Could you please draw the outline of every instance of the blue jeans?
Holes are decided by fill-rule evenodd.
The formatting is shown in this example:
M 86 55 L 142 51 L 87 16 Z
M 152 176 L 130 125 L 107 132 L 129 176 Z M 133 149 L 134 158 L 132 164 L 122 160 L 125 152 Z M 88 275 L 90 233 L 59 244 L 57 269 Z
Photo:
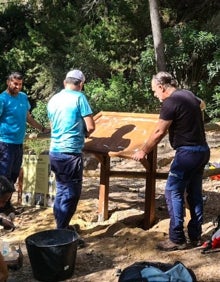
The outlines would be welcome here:
M 74 214 L 76 210 L 79 199 L 81 194 L 82 187 L 83 161 L 82 154 L 74 154 L 58 153 L 50 152 L 49 156 L 50 160 L 51 170 L 55 173 L 56 181 L 56 195 L 53 209 L 54 215 L 56 222 L 57 228 L 67 228 L 71 219 Z
M 8 178 L 8 180 L 12 182 L 13 183 L 15 183 L 19 175 L 20 169 L 22 164 L 23 150 L 23 145 L 21 144 L 13 144 L 2 142 L 0 142 L 0 175 L 3 175 Z
M 170 170 L 165 189 L 165 195 L 170 219 L 169 234 L 170 240 L 176 243 L 182 243 L 186 241 L 183 227 L 184 221 L 184 196 L 186 192 L 186 197 L 189 207 L 191 218 L 187 226 L 189 239 L 193 241 L 199 240 L 202 232 L 203 214 L 202 182 L 204 167 L 208 163 L 210 156 L 210 151 L 208 146 L 184 146 L 177 149 L 174 159 L 171 165 Z

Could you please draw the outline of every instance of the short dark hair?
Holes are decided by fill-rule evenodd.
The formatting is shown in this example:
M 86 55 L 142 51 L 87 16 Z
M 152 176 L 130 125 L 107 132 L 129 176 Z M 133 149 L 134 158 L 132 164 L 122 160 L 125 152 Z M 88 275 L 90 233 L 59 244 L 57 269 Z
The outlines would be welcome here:
M 161 84 L 161 85 L 169 87 L 167 86 L 170 86 L 177 87 L 177 83 L 175 79 L 173 78 L 171 74 L 167 72 L 161 72 L 163 71 L 157 73 L 157 74 L 153 76 L 153 79 L 157 81 L 157 84 Z
M 11 193 L 15 192 L 15 189 L 13 184 L 4 176 L 0 175 L 0 197 L 5 194 L 7 193 Z
M 7 80 L 18 79 L 19 80 L 23 80 L 23 75 L 19 72 L 11 72 L 13 73 L 9 74 Z
M 80 80 L 75 78 L 69 77 L 65 79 L 66 83 L 72 84 L 77 86 L 78 85 L 83 81 Z

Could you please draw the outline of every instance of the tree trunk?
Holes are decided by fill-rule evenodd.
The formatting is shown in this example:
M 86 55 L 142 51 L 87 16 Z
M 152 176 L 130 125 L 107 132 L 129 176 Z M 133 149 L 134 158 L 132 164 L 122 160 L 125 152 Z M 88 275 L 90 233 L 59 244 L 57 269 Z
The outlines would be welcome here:
M 158 4 L 157 0 L 149 0 L 150 15 L 151 21 L 152 32 L 154 45 L 155 54 L 157 71 L 165 71 L 166 69 L 166 65 L 164 51 L 164 47 L 161 30 L 160 21 Z

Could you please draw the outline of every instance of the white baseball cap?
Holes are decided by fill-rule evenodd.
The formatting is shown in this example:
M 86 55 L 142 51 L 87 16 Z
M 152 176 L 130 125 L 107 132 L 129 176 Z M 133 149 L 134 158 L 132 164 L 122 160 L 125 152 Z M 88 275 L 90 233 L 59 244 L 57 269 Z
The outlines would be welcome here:
M 66 76 L 66 80 L 68 78 L 74 78 L 79 80 L 83 82 L 84 84 L 85 80 L 85 78 L 84 74 L 79 70 L 75 69 L 70 71 L 69 71 Z

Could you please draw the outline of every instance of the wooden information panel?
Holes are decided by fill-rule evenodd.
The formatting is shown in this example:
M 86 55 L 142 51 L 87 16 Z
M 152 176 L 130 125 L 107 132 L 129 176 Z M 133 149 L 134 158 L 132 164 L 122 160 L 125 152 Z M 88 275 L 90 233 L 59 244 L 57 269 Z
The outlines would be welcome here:
M 131 158 L 132 154 L 143 146 L 143 144 L 149 137 L 156 127 L 159 115 L 155 114 L 125 113 L 119 112 L 99 112 L 94 118 L 96 125 L 96 129 L 89 138 L 86 139 L 84 150 L 86 152 L 93 153 L 97 158 L 101 164 L 100 173 L 99 207 L 99 219 L 100 221 L 108 219 L 108 206 L 109 184 L 109 180 L 110 176 L 118 176 L 117 172 L 110 171 L 110 158 L 112 157 Z M 145 204 L 144 229 L 148 229 L 153 223 L 155 219 L 155 189 L 156 167 L 156 152 L 157 148 L 155 148 L 142 163 L 147 172 L 143 175 L 146 179 Z M 137 176 L 137 172 L 124 172 L 124 177 L 133 177 Z
M 96 125 L 96 129 L 90 137 L 86 140 L 85 149 L 87 152 L 107 154 L 111 156 L 117 156 L 127 158 L 131 158 L 131 156 L 136 150 L 140 149 L 143 144 L 149 137 L 153 130 L 154 130 L 158 120 L 158 115 L 154 114 L 126 113 L 112 112 L 99 112 L 94 118 Z

